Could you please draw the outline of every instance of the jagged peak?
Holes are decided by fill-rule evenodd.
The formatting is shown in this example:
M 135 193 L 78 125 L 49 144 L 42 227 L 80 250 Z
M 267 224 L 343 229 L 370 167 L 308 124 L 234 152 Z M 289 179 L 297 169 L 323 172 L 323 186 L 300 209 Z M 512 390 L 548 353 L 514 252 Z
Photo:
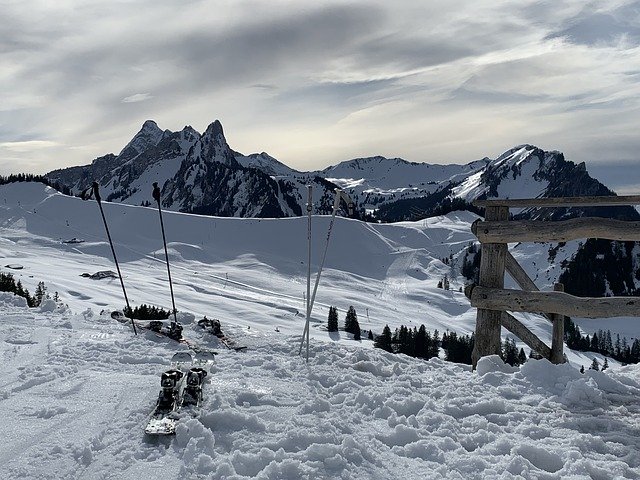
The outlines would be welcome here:
M 125 154 L 130 158 L 140 153 L 148 147 L 157 145 L 161 140 L 165 134 L 165 132 L 159 128 L 155 121 L 151 120 L 146 120 L 139 131 L 133 138 L 121 151 L 119 155 L 121 156 Z
M 199 132 L 196 130 L 190 125 L 186 125 L 182 130 L 182 132 L 194 134 L 197 134 L 199 137 Z
M 143 124 L 140 132 L 145 131 L 161 131 L 157 124 L 154 120 L 146 120 Z
M 224 137 L 224 133 L 222 123 L 218 120 L 216 120 L 210 124 L 209 125 L 205 131 L 203 135 L 204 136 L 220 136 Z

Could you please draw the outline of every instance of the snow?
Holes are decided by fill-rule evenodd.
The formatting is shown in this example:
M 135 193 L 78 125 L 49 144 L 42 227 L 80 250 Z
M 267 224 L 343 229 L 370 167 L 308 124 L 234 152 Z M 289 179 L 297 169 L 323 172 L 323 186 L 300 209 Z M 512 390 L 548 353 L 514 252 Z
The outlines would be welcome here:
M 443 165 L 409 162 L 400 158 L 388 159 L 384 157 L 368 157 L 346 161 L 318 172 L 309 172 L 321 176 L 334 183 L 351 194 L 354 198 L 358 198 L 361 207 L 370 209 L 376 208 L 385 202 L 406 198 L 425 196 L 452 182 L 458 182 L 464 179 L 470 174 L 486 166 L 486 161 L 478 161 L 463 165 Z M 373 200 L 379 201 L 374 205 Z
M 219 352 L 207 378 L 204 403 L 197 419 L 182 413 L 175 438 L 146 438 L 142 429 L 158 395 L 160 375 L 174 353 L 187 347 L 144 330 L 135 337 L 130 328 L 111 319 L 108 311 L 124 306 L 118 279 L 93 280 L 80 275 L 114 268 L 96 203 L 66 197 L 38 184 L 11 184 L 0 187 L 0 253 L 4 264 L 20 263 L 24 270 L 8 270 L 33 292 L 38 281 L 44 281 L 50 293 L 57 291 L 68 308 L 47 301 L 41 308 L 28 309 L 23 299 L 0 292 L 0 353 L 4 362 L 0 399 L 5 425 L 0 451 L 3 478 L 214 478 L 219 479 L 386 478 L 639 478 L 640 366 L 613 366 L 604 373 L 588 371 L 582 376 L 575 367 L 591 364 L 588 356 L 568 351 L 570 364 L 555 366 L 544 360 L 530 360 L 521 368 L 508 367 L 497 356 L 481 359 L 477 371 L 436 358 L 427 362 L 374 349 L 370 341 L 355 342 L 344 331 L 332 337 L 324 328 L 329 304 L 339 306 L 342 318 L 348 305 L 356 306 L 361 327 L 378 333 L 387 322 L 393 328 L 404 323 L 466 333 L 472 331 L 476 314 L 462 293 L 434 288 L 439 278 L 453 273 L 452 288 L 457 289 L 464 280 L 439 259 L 453 253 L 455 260 L 473 238 L 469 226 L 476 216 L 464 211 L 416 222 L 372 224 L 337 218 L 312 320 L 309 364 L 297 355 L 302 329 L 306 266 L 306 218 L 262 219 L 213 218 L 167 212 L 165 219 L 177 304 L 187 337 Z M 103 204 L 132 304 L 145 303 L 168 307 L 168 288 L 156 209 L 108 203 Z M 248 349 L 242 352 L 226 351 L 216 338 L 198 329 L 195 321 L 204 315 L 221 319 L 224 332 Z M 313 216 L 314 272 L 317 268 L 329 219 Z M 526 267 L 546 259 L 548 246 L 542 245 L 536 252 L 514 248 Z M 525 315 L 527 325 L 549 343 L 549 323 L 534 315 Z M 61 243 L 73 237 L 86 239 L 80 244 Z

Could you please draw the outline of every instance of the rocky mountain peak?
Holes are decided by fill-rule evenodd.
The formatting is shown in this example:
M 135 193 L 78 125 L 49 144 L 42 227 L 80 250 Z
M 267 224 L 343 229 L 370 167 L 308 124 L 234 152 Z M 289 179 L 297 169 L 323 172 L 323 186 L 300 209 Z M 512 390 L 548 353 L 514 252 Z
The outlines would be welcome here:
M 155 121 L 151 120 L 146 120 L 143 124 L 140 130 L 133 138 L 123 149 L 118 156 L 124 161 L 130 160 L 149 148 L 157 145 L 162 139 L 165 133 L 164 131 L 159 128 Z
M 210 124 L 204 132 L 203 137 L 221 138 L 224 139 L 224 133 L 222 125 L 219 120 L 216 120 Z
M 193 157 L 186 159 L 191 162 L 203 163 L 217 162 L 237 167 L 239 165 L 234 155 L 225 138 L 221 122 L 217 120 L 210 124 L 200 138 L 199 143 L 199 148 L 195 151 Z

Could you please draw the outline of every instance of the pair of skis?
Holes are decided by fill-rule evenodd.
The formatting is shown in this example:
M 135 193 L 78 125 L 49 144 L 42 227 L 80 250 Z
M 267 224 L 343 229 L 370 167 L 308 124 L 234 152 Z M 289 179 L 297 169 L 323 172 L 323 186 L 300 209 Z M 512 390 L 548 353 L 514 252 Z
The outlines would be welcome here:
M 241 351 L 246 349 L 246 346 L 240 346 L 236 344 L 236 342 L 226 336 L 223 332 L 221 328 L 221 322 L 217 319 L 208 319 L 205 315 L 205 317 L 197 322 L 199 326 L 217 337 L 220 342 L 229 350 Z
M 181 337 L 182 327 L 178 322 L 172 283 L 168 253 L 164 226 L 161 205 L 161 193 L 157 182 L 154 182 L 152 196 L 157 203 L 159 215 L 166 261 L 173 311 L 173 315 L 174 319 L 170 327 L 173 336 L 178 335 L 178 339 Z M 129 302 L 114 246 L 110 233 L 102 205 L 98 182 L 94 181 L 91 187 L 82 192 L 81 197 L 84 200 L 94 197 L 99 207 L 105 228 L 120 281 L 128 312 L 132 312 Z M 131 321 L 134 332 L 137 335 L 136 325 L 132 317 Z
M 163 436 L 175 434 L 178 420 L 181 415 L 190 412 L 197 415 L 197 408 L 201 406 L 203 398 L 203 386 L 207 371 L 201 366 L 213 360 L 213 355 L 197 355 L 195 361 L 188 352 L 178 352 L 173 356 L 170 369 L 161 374 L 161 388 L 156 405 L 145 427 L 145 433 L 154 436 Z

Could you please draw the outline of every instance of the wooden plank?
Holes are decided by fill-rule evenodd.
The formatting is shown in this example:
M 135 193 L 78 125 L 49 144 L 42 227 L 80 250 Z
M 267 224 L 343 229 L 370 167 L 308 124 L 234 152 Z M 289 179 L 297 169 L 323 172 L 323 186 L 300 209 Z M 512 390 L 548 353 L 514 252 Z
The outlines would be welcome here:
M 484 356 L 501 353 L 501 312 L 479 308 L 477 314 L 474 348 L 472 354 L 472 365 L 475 370 L 478 359 Z M 507 252 L 507 243 L 497 244 L 488 244 L 483 245 L 480 267 L 479 283 L 485 287 L 504 288 L 505 257 Z M 493 221 L 503 221 L 509 219 L 509 209 L 504 207 L 488 207 L 485 213 L 487 219 Z
M 571 240 L 586 238 L 597 238 L 624 241 L 640 241 L 640 221 L 626 221 L 603 218 L 592 218 L 586 217 L 560 221 L 533 221 L 529 220 L 509 221 L 476 221 L 472 226 L 472 231 L 482 243 L 544 242 L 565 242 Z
M 539 291 L 539 289 L 527 274 L 520 264 L 517 261 L 510 252 L 507 252 L 505 260 L 505 267 L 506 271 L 523 290 L 530 291 Z M 552 314 L 542 313 L 541 314 L 550 321 L 553 322 Z
M 640 204 L 640 195 L 631 195 L 629 196 L 596 196 L 574 197 L 539 198 L 519 199 L 497 199 L 477 200 L 473 202 L 473 205 L 479 207 L 491 207 L 502 206 L 516 208 L 539 207 L 543 207 L 604 206 L 636 205 Z
M 545 358 L 550 359 L 552 354 L 552 350 L 524 325 L 513 316 L 507 312 L 503 312 L 501 318 L 502 326 L 504 327 L 515 335 L 532 349 L 540 354 Z
M 564 348 L 564 324 L 565 316 L 558 314 L 552 314 L 553 323 L 552 334 L 551 356 L 547 358 L 554 364 L 559 364 L 564 363 L 563 346 Z M 564 285 L 561 283 L 554 283 L 554 292 L 564 292 Z
M 607 318 L 623 316 L 640 317 L 640 297 L 606 297 L 600 298 L 576 297 L 563 292 L 529 292 L 518 290 L 485 287 L 476 285 L 470 292 L 471 305 L 480 309 L 487 309 L 499 311 L 541 312 L 554 313 L 562 315 L 589 318 Z

